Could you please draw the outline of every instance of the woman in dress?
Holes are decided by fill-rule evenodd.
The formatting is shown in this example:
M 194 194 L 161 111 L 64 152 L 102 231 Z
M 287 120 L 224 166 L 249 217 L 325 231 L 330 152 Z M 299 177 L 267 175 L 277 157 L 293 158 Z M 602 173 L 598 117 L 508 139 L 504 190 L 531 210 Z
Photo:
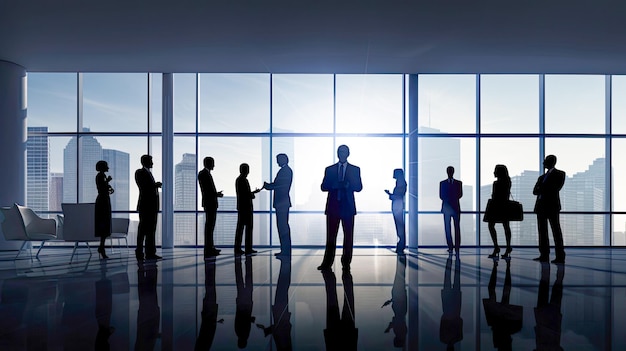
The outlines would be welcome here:
M 106 161 L 101 160 L 96 163 L 96 169 L 98 172 L 95 179 L 98 192 L 95 204 L 95 236 L 100 238 L 100 243 L 98 251 L 102 259 L 107 259 L 108 257 L 105 252 L 105 239 L 111 235 L 111 208 L 110 195 L 113 194 L 114 190 L 109 184 L 112 179 L 112 177 L 105 174 L 109 169 L 108 165 Z
M 404 177 L 404 173 L 403 169 L 395 169 L 393 173 L 393 178 L 396 179 L 396 183 L 392 193 L 388 190 L 384 190 L 389 196 L 389 198 L 392 202 L 392 211 L 396 228 L 398 239 L 396 250 L 397 254 L 403 254 L 403 252 L 406 247 L 405 224 L 404 219 L 404 199 L 407 188 L 407 184 Z
M 483 221 L 488 222 L 488 227 L 494 246 L 494 252 L 487 257 L 492 258 L 498 258 L 500 250 L 497 239 L 497 233 L 495 227 L 495 223 L 502 223 L 504 230 L 506 242 L 506 251 L 501 257 L 506 259 L 510 258 L 510 254 L 512 250 L 511 245 L 511 231 L 509 223 L 509 217 L 506 211 L 511 189 L 511 180 L 506 166 L 499 164 L 495 166 L 494 175 L 497 180 L 493 182 L 492 193 L 490 203 L 486 211 Z

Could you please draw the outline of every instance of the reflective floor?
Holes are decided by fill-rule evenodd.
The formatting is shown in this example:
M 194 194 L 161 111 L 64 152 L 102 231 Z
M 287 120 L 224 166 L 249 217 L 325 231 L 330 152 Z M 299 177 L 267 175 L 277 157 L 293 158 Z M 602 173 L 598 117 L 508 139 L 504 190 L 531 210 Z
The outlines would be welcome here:
M 13 261 L 14 252 L 0 252 L 0 350 L 228 350 L 239 349 L 262 350 L 447 350 L 560 350 L 626 350 L 626 249 L 568 249 L 566 265 L 543 264 L 530 260 L 537 255 L 536 249 L 515 249 L 511 261 L 487 259 L 490 250 L 464 249 L 457 259 L 443 249 L 422 249 L 399 258 L 388 249 L 356 249 L 350 272 L 342 272 L 338 257 L 332 272 L 321 273 L 316 268 L 322 260 L 323 249 L 295 249 L 291 259 L 275 259 L 273 250 L 260 250 L 256 256 L 234 257 L 226 247 L 216 260 L 204 262 L 200 249 L 163 250 L 163 261 L 139 265 L 125 248 L 104 262 L 83 253 L 69 265 L 70 249 L 45 249 L 40 259 L 32 262 L 24 252 L 19 260 Z

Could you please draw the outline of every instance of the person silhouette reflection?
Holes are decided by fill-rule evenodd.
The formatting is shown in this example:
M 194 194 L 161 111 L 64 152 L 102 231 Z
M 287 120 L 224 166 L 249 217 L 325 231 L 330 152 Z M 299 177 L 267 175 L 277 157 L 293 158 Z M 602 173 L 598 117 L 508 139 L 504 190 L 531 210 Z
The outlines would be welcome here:
M 272 312 L 274 324 L 268 327 L 264 327 L 261 323 L 256 326 L 264 330 L 265 336 L 272 334 L 275 342 L 277 350 L 282 351 L 292 350 L 291 329 L 292 326 L 290 320 L 291 314 L 289 310 L 288 293 L 291 280 L 291 256 L 286 256 L 282 255 L 278 257 L 281 261 L 279 275 L 276 289 L 274 305 L 272 307 Z
M 440 341 L 447 345 L 447 350 L 454 350 L 454 345 L 463 339 L 463 320 L 461 316 L 462 297 L 460 283 L 460 260 L 457 255 L 455 262 L 454 277 L 454 285 L 451 281 L 451 273 L 452 259 L 449 255 L 446 262 L 443 288 L 441 292 L 442 307 L 443 313 L 440 322 Z
M 137 336 L 135 346 L 135 351 L 154 350 L 156 340 L 159 336 L 160 320 L 160 308 L 158 304 L 157 287 L 157 283 L 158 269 L 156 264 L 148 264 L 140 263 L 137 272 L 139 307 L 137 317 Z
M 405 276 L 406 276 L 406 256 L 397 256 L 396 271 L 392 291 L 392 299 L 385 302 L 381 308 L 391 304 L 394 316 L 385 331 L 387 334 L 392 328 L 395 335 L 393 342 L 395 348 L 404 348 L 406 343 L 407 325 L 406 321 L 407 307 L 407 293 Z
M 405 229 L 404 212 L 405 196 L 407 188 L 407 184 L 404 175 L 403 169 L 395 169 L 393 173 L 393 178 L 397 180 L 393 191 L 385 190 L 385 191 L 392 203 L 392 212 L 394 219 L 398 241 L 396 248 L 396 253 L 402 255 L 406 246 L 406 240 Z
M 557 265 L 556 279 L 552 288 L 552 295 L 549 299 L 549 288 L 550 266 L 547 262 L 542 262 L 541 276 L 538 290 L 537 305 L 534 310 L 536 324 L 534 329 L 536 338 L 536 351 L 559 350 L 564 350 L 560 345 L 562 319 L 561 306 L 563 291 L 564 265 Z
M 336 277 L 333 272 L 324 270 L 322 273 L 324 279 L 325 285 L 327 305 L 326 326 L 324 330 L 324 337 L 327 351 L 342 350 L 357 350 L 358 338 L 358 330 L 355 326 L 355 316 L 354 303 L 353 280 L 350 271 L 344 270 L 342 276 L 344 291 L 344 299 L 342 311 L 340 317 L 336 286 Z
M 249 256 L 245 256 L 245 265 L 246 269 L 245 278 L 245 282 L 242 272 L 242 266 L 240 256 L 235 256 L 235 274 L 237 289 L 236 305 L 235 324 L 235 330 L 238 340 L 238 348 L 246 348 L 252 325 L 256 319 L 252 316 L 253 304 L 253 286 L 252 263 L 252 258 Z
M 205 295 L 203 299 L 203 305 L 201 315 L 201 324 L 195 347 L 196 351 L 211 349 L 212 344 L 216 333 L 217 323 L 223 323 L 223 319 L 218 320 L 218 308 L 216 292 L 216 263 L 215 259 L 205 260 Z
M 100 261 L 100 265 L 101 279 L 95 282 L 95 292 L 96 300 L 95 313 L 98 326 L 98 330 L 95 342 L 95 350 L 110 350 L 109 337 L 115 330 L 115 328 L 110 326 L 111 315 L 112 311 L 112 281 L 106 277 L 106 261 Z
M 511 305 L 509 302 L 511 287 L 510 260 L 506 260 L 506 271 L 504 284 L 502 294 L 501 302 L 497 302 L 496 289 L 498 261 L 494 261 L 492 270 L 488 286 L 488 291 L 489 297 L 482 300 L 487 323 L 492 329 L 494 347 L 499 350 L 512 350 L 512 339 L 511 335 L 516 333 L 521 330 L 523 321 L 523 307 L 518 305 Z

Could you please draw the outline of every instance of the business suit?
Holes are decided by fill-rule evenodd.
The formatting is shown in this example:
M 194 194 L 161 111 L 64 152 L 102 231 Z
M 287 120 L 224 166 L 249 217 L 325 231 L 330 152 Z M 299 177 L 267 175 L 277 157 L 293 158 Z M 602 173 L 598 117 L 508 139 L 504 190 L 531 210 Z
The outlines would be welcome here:
M 349 268 L 352 258 L 353 244 L 354 218 L 356 211 L 354 192 L 360 192 L 362 189 L 362 185 L 359 167 L 349 164 L 345 162 L 343 180 L 340 179 L 340 168 L 341 164 L 337 163 L 326 168 L 323 181 L 321 185 L 321 191 L 328 192 L 325 212 L 327 219 L 327 229 L 326 248 L 323 261 L 321 267 L 328 268 L 333 264 L 336 248 L 336 240 L 340 223 L 341 221 L 344 234 L 342 261 L 344 268 Z
M 543 175 L 538 178 L 533 190 L 533 194 L 537 196 L 535 204 L 534 211 L 537 215 L 539 242 L 540 260 L 544 261 L 548 260 L 550 251 L 548 233 L 548 221 L 551 227 L 554 241 L 557 261 L 564 261 L 565 257 L 563 238 L 560 222 L 560 217 L 561 205 L 559 193 L 563 186 L 565 181 L 566 173 L 555 168 L 551 168 Z
M 211 173 L 206 167 L 198 173 L 198 182 L 200 186 L 202 197 L 202 204 L 205 214 L 205 220 L 204 239 L 205 243 L 204 250 L 204 256 L 207 257 L 215 250 L 214 243 L 214 237 L 213 237 L 218 206 L 218 198 L 221 194 L 217 192 Z
M 249 183 L 245 175 L 240 175 L 236 180 L 236 193 L 238 217 L 235 236 L 234 252 L 237 253 L 241 251 L 242 237 L 245 229 L 245 251 L 248 253 L 252 252 L 253 211 L 253 205 L 252 201 L 255 197 L 254 193 L 251 191 Z
M 274 182 L 265 184 L 265 189 L 274 191 L 273 206 L 276 212 L 276 219 L 278 232 L 281 248 L 281 253 L 287 255 L 291 254 L 291 242 L 289 222 L 289 208 L 292 206 L 289 194 L 292 182 L 293 173 L 290 167 L 285 163 L 280 169 L 275 177 Z
M 144 258 L 143 248 L 145 239 L 145 256 L 148 258 L 156 256 L 155 234 L 159 207 L 159 201 L 158 186 L 154 179 L 151 172 L 146 168 L 142 168 L 135 171 L 135 180 L 139 190 L 137 209 L 139 213 L 139 219 L 136 254 L 137 258 Z
M 463 186 L 461 181 L 451 178 L 449 178 L 440 182 L 439 192 L 439 196 L 442 201 L 442 206 L 441 211 L 444 216 L 444 226 L 447 244 L 449 252 L 454 247 L 457 253 L 459 252 L 460 244 L 460 203 L 459 199 L 463 196 Z M 453 244 L 451 233 L 451 220 L 454 221 L 455 238 Z

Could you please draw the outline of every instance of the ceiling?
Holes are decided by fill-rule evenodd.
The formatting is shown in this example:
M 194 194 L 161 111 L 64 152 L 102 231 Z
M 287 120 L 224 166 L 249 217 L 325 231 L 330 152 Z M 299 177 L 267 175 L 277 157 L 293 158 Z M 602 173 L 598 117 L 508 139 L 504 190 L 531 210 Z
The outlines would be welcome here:
M 626 74 L 626 2 L 599 0 L 544 0 L 506 1 L 434 0 L 420 1 L 398 0 L 224 0 L 219 1 L 159 0 L 144 1 L 134 0 L 89 1 L 83 0 L 0 0 L 0 60 L 15 62 L 30 71 L 136 72 L 259 72 L 284 73 L 603 73 Z

